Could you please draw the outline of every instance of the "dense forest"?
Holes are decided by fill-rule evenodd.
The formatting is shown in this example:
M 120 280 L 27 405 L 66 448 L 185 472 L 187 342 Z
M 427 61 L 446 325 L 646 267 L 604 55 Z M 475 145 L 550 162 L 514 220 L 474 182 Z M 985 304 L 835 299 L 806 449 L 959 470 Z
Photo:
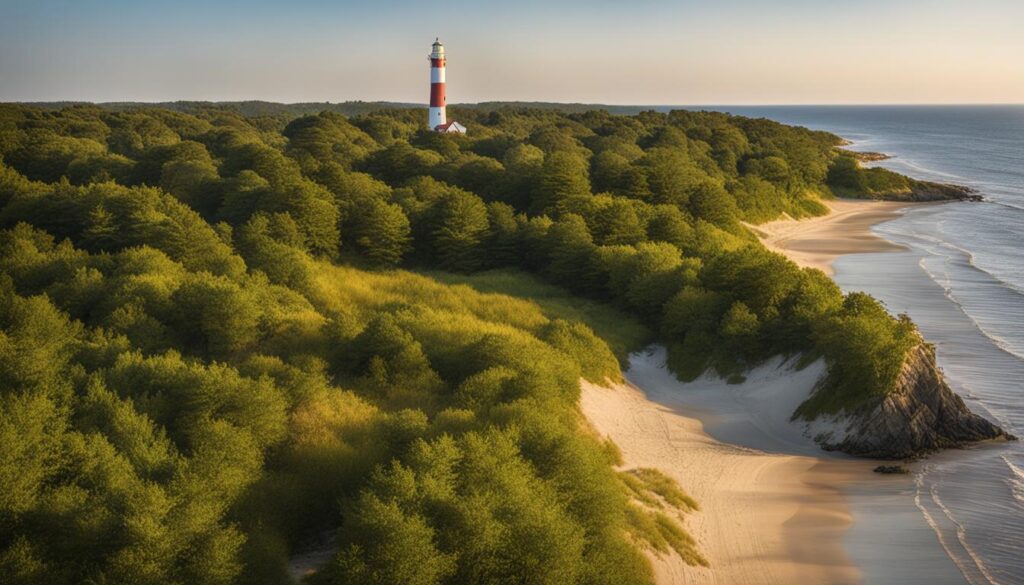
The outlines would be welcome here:
M 682 526 L 696 503 L 655 470 L 618 471 L 617 448 L 593 436 L 578 412 L 579 379 L 618 379 L 624 354 L 653 338 L 667 344 L 676 374 L 689 379 L 710 368 L 729 377 L 775 353 L 825 357 L 829 375 L 804 414 L 836 411 L 891 389 L 904 355 L 919 340 L 913 325 L 862 293 L 844 295 L 822 272 L 800 268 L 760 245 L 745 224 L 825 213 L 832 185 L 850 192 L 875 180 L 837 154 L 838 137 L 770 122 L 705 112 L 641 113 L 633 116 L 520 108 L 454 109 L 468 136 L 427 133 L 423 109 L 390 109 L 347 117 L 337 113 L 246 115 L 221 107 L 111 110 L 82 104 L 57 110 L 0 104 L 0 581 L 7 583 L 287 583 L 286 559 L 322 533 L 336 533 L 337 554 L 312 580 L 318 583 L 564 583 L 648 583 L 652 577 L 642 549 L 705 562 Z

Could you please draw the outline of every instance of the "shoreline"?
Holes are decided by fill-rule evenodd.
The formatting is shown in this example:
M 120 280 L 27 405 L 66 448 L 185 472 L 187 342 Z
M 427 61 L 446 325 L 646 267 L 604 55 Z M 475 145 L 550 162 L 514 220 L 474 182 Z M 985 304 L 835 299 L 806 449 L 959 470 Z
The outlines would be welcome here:
M 967 585 L 963 575 L 943 548 L 917 506 L 914 494 L 919 492 L 912 475 L 884 475 L 871 472 L 881 462 L 821 451 L 788 417 L 797 404 L 804 399 L 825 369 L 821 360 L 801 370 L 793 369 L 794 362 L 775 358 L 750 371 L 745 382 L 734 385 L 709 374 L 690 382 L 679 382 L 665 365 L 665 348 L 654 346 L 631 356 L 625 382 L 603 386 L 581 380 L 580 409 L 599 437 L 611 439 L 620 449 L 624 469 L 653 466 L 677 481 L 682 489 L 696 499 L 701 509 L 684 515 L 684 525 L 711 566 L 687 566 L 678 555 L 648 553 L 657 585 L 741 583 L 747 585 L 802 583 L 820 585 L 887 582 L 909 585 Z
M 870 474 L 871 461 L 765 451 L 718 440 L 707 433 L 703 417 L 670 396 L 666 387 L 637 386 L 629 382 L 605 386 L 582 382 L 581 409 L 600 436 L 610 438 L 621 450 L 625 468 L 654 467 L 674 478 L 700 505 L 700 511 L 686 514 L 684 524 L 710 563 L 710 567 L 688 566 L 676 555 L 649 555 L 658 585 L 689 583 L 712 584 L 744 583 L 749 585 L 779 583 L 861 584 L 864 575 L 847 554 L 844 539 L 854 520 L 844 487 Z
M 748 226 L 768 249 L 782 254 L 800 266 L 819 269 L 831 276 L 835 275 L 831 264 L 840 256 L 858 253 L 904 251 L 906 247 L 881 238 L 871 231 L 871 226 L 899 217 L 907 208 L 928 204 L 924 202 L 836 199 L 823 201 L 832 211 L 827 215 L 799 220 L 786 217 L 761 224 Z
M 664 367 L 664 347 L 653 350 L 631 356 L 626 383 L 605 387 L 584 383 L 580 406 L 593 428 L 619 445 L 625 467 L 655 467 L 672 477 L 701 505 L 701 510 L 686 515 L 684 523 L 711 567 L 687 567 L 677 556 L 649 555 L 658 585 L 686 583 L 715 584 L 902 582 L 907 585 L 963 585 L 968 582 L 918 508 L 919 489 L 912 475 L 882 475 L 871 472 L 879 462 L 823 452 L 788 417 L 809 393 L 824 369 L 820 362 L 798 371 L 780 357 L 750 371 L 745 382 L 732 385 L 706 374 L 694 382 L 681 383 Z M 871 226 L 896 218 L 921 202 L 837 199 L 826 202 L 832 213 L 804 220 L 785 218 L 750 227 L 768 248 L 782 254 L 801 266 L 821 269 L 832 278 L 834 260 L 848 254 L 909 250 L 872 233 Z

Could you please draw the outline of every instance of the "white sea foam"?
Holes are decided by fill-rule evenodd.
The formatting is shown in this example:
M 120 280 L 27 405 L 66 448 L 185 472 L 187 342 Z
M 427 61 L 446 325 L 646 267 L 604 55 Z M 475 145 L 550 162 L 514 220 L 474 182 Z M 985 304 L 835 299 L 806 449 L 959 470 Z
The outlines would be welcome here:
M 931 278 L 935 282 L 943 289 L 945 297 L 949 300 L 967 317 L 980 333 L 990 340 L 997 348 L 1018 359 L 1024 360 L 1024 351 L 1016 347 L 1014 342 L 993 331 L 990 327 L 985 325 L 958 297 L 954 289 L 952 276 L 945 270 L 941 272 L 929 267 L 927 257 L 923 257 L 919 264 Z M 1017 295 L 1024 297 L 1024 293 L 1012 285 L 999 280 L 989 273 L 971 264 L 967 264 L 979 272 L 993 277 L 993 284 Z M 944 258 L 947 262 L 952 259 L 948 256 L 936 255 L 932 257 Z M 949 248 L 956 248 L 954 245 Z
M 987 199 L 988 202 L 1007 208 L 1019 211 L 1024 211 L 1024 206 L 1012 203 L 1004 200 L 996 199 Z
M 954 279 L 947 267 L 949 263 L 961 260 L 964 266 L 990 278 L 992 285 L 1021 298 L 1019 302 L 1024 305 L 1024 291 L 1015 285 L 999 278 L 1000 277 L 975 263 L 975 254 L 969 250 L 929 234 L 916 231 L 901 231 L 891 227 L 882 234 L 899 243 L 920 249 L 925 253 L 918 262 L 919 267 L 937 284 L 943 289 L 945 297 L 955 305 L 963 315 L 967 317 L 980 333 L 990 340 L 999 349 L 1020 360 L 1024 360 L 1024 349 L 1017 347 L 1013 341 L 994 331 L 969 310 L 965 303 L 958 298 L 954 286 Z M 930 258 L 942 260 L 941 270 L 929 263 Z
M 965 181 L 965 178 L 959 175 L 952 173 L 940 171 L 915 162 L 910 159 L 900 157 L 898 160 L 899 166 L 905 166 L 920 173 L 952 179 L 961 181 Z M 898 165 L 889 165 L 893 167 Z
M 929 526 L 933 529 L 941 545 L 970 585 L 1002 585 L 994 576 L 968 542 L 965 529 L 944 504 L 939 496 L 936 483 L 928 484 L 926 480 L 929 469 L 926 465 L 915 479 L 915 504 L 921 512 Z M 948 533 L 950 529 L 945 528 L 933 514 L 922 498 L 922 492 L 926 493 L 927 501 L 933 504 L 942 514 L 944 521 L 950 524 L 955 540 Z
M 1001 457 L 1008 467 L 1012 474 L 1009 480 L 1014 497 L 1019 504 L 1024 505 L 1024 469 L 1010 461 L 1009 455 L 1002 455 Z
M 981 558 L 976 552 L 966 538 L 966 531 L 962 523 L 957 520 L 951 511 L 944 503 L 938 494 L 937 487 L 933 485 L 929 491 L 933 500 L 953 525 L 955 526 L 957 539 L 960 544 L 968 555 L 980 574 L 985 578 L 987 582 L 993 585 L 1000 585 Z

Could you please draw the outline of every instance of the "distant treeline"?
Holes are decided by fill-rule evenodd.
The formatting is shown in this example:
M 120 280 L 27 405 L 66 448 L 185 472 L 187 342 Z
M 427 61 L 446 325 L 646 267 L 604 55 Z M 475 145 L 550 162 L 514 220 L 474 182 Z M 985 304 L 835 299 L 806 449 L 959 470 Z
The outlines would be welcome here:
M 351 101 L 333 103 L 329 102 L 312 102 L 282 103 L 257 100 L 235 101 L 200 101 L 181 100 L 164 102 L 107 102 L 99 103 L 62 101 L 50 102 L 28 102 L 19 105 L 53 111 L 79 106 L 93 106 L 112 111 L 126 111 L 160 109 L 192 114 L 200 114 L 207 111 L 230 111 L 247 117 L 264 116 L 282 116 L 295 117 L 326 112 L 333 112 L 347 116 L 356 116 L 386 109 L 399 109 L 416 107 L 421 104 L 378 101 L 371 102 Z
M 327 112 L 333 112 L 347 116 L 357 116 L 390 109 L 404 109 L 427 106 L 425 104 L 380 101 L 312 102 L 282 103 L 256 100 L 238 101 L 196 101 L 183 100 L 164 102 L 106 102 L 100 103 L 63 101 L 49 102 L 25 102 L 20 105 L 47 110 L 58 110 L 75 106 L 94 106 L 113 111 L 142 110 L 157 108 L 192 114 L 210 110 L 228 110 L 247 117 L 284 115 L 294 117 Z M 548 102 L 502 102 L 495 101 L 469 104 L 454 104 L 449 106 L 456 115 L 461 108 L 488 111 L 503 109 L 524 109 L 551 110 L 567 113 L 579 113 L 597 110 L 602 110 L 621 115 L 633 115 L 652 109 L 652 106 L 614 105 Z
M 743 223 L 824 213 L 830 174 L 851 188 L 859 170 L 837 160 L 835 135 L 718 113 L 680 111 L 619 116 L 602 110 L 573 113 L 527 108 L 455 109 L 470 134 L 452 137 L 425 131 L 425 109 L 387 109 L 347 117 L 331 111 L 297 117 L 287 112 L 249 116 L 216 106 L 189 113 L 160 108 L 118 110 L 86 105 L 57 109 L 0 105 L 0 581 L 15 583 L 284 583 L 285 558 L 322 530 L 337 529 L 339 553 L 314 580 L 326 583 L 645 583 L 652 575 L 636 544 L 704 562 L 677 520 L 696 504 L 656 472 L 615 473 L 616 450 L 587 433 L 576 408 L 579 377 L 597 381 L 620 376 L 614 353 L 587 326 L 533 303 L 446 285 L 393 268 L 464 273 L 516 268 L 634 315 L 670 347 L 675 372 L 691 378 L 710 367 L 727 376 L 778 352 L 826 357 L 830 372 L 810 411 L 835 411 L 892 388 L 905 353 L 918 340 L 908 319 L 895 319 L 867 294 L 844 294 L 820 271 L 802 269 L 760 245 Z M 510 288 L 543 287 L 522 274 Z

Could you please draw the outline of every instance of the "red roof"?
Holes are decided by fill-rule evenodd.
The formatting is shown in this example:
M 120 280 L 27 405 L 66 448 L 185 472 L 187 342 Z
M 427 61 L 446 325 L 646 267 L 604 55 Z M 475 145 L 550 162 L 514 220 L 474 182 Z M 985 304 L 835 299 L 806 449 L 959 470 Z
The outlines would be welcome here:
M 458 121 L 452 120 L 444 124 L 439 125 L 435 127 L 435 131 L 448 131 L 455 123 L 456 125 Z

